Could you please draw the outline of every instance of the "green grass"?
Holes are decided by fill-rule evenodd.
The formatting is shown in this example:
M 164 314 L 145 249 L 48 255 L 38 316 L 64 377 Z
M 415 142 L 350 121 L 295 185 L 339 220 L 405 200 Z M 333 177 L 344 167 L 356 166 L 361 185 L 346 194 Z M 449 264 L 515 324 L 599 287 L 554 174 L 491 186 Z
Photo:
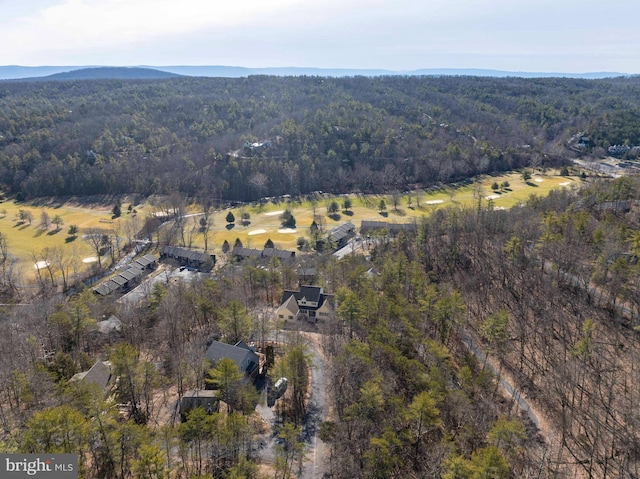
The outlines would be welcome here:
M 496 208 L 509 208 L 528 199 L 531 194 L 546 196 L 552 189 L 564 186 L 580 185 L 579 178 L 558 176 L 556 172 L 550 172 L 545 175 L 534 173 L 527 185 L 521 178 L 520 173 L 515 172 L 499 176 L 478 177 L 472 185 L 458 188 L 446 188 L 430 193 L 421 190 L 412 192 L 412 203 L 408 205 L 408 195 L 401 195 L 397 210 L 393 209 L 392 197 L 382 195 L 373 195 L 366 197 L 351 196 L 352 206 L 349 215 L 342 211 L 343 197 L 322 198 L 316 205 L 316 212 L 325 222 L 323 227 L 326 232 L 345 221 L 351 221 L 359 228 L 361 220 L 377 220 L 401 223 L 432 214 L 435 210 L 451 206 L 466 207 L 476 205 L 479 197 L 486 206 L 489 196 L 496 195 L 492 202 Z M 11 201 L 0 202 L 0 230 L 7 238 L 10 254 L 16 256 L 27 279 L 35 279 L 32 254 L 39 253 L 46 247 L 62 246 L 70 255 L 74 246 L 80 259 L 96 254 L 82 239 L 83 232 L 88 228 L 111 229 L 111 206 L 65 204 L 54 207 L 29 204 L 17 204 Z M 232 209 L 236 220 L 234 227 L 228 230 L 225 218 L 229 210 L 220 211 L 213 214 L 213 227 L 210 234 L 209 244 L 214 253 L 220 253 L 222 244 L 226 239 L 232 247 L 236 238 L 240 239 L 245 247 L 261 249 L 269 238 L 278 248 L 295 250 L 297 237 L 309 238 L 309 228 L 313 220 L 312 208 L 309 201 L 293 201 L 267 204 L 260 206 L 248 206 Z M 271 214 L 290 207 L 297 223 L 296 233 L 280 233 L 280 220 L 278 214 Z M 54 233 L 54 227 L 45 232 L 38 226 L 43 208 L 51 218 L 59 214 L 65 222 L 60 231 Z M 19 224 L 16 218 L 20 208 L 30 211 L 33 217 L 32 224 Z M 75 223 L 80 229 L 77 239 L 70 243 L 66 242 L 68 226 Z M 327 215 L 327 207 L 332 200 L 337 201 L 341 209 L 334 220 Z M 503 190 L 498 193 L 491 190 L 491 186 L 495 181 L 499 184 L 507 180 L 510 186 L 508 191 Z M 251 216 L 249 225 L 243 227 L 240 220 L 242 210 L 248 212 Z M 144 219 L 145 205 L 136 205 L 141 226 Z M 197 234 L 193 246 L 197 248 L 203 248 L 203 235 Z M 377 207 L 382 198 L 386 203 L 386 216 L 381 215 Z M 127 205 L 123 205 L 123 217 L 119 221 L 124 221 L 127 216 Z M 195 205 L 188 210 L 192 213 L 202 211 Z M 266 230 L 265 233 L 250 235 L 257 230 Z M 80 268 L 89 268 L 86 264 L 80 263 Z M 417 202 L 417 194 L 420 199 L 420 207 Z
M 39 206 L 27 203 L 16 203 L 12 201 L 0 202 L 0 230 L 7 239 L 9 253 L 18 258 L 18 268 L 25 273 L 25 279 L 30 280 L 34 279 L 36 273 L 33 267 L 33 254 L 39 254 L 46 247 L 63 247 L 69 257 L 75 248 L 80 270 L 86 269 L 90 266 L 81 262 L 83 258 L 96 255 L 93 250 L 82 238 L 83 232 L 90 228 L 100 228 L 106 230 L 112 229 L 111 208 L 94 206 L 90 207 L 71 204 L 67 204 L 52 206 Z M 60 229 L 56 231 L 56 227 L 52 224 L 47 231 L 40 227 L 41 212 L 45 210 L 52 220 L 58 214 L 64 222 Z M 73 242 L 67 242 L 68 236 L 67 232 L 71 224 L 77 225 L 79 230 L 77 237 Z M 18 221 L 19 210 L 25 210 L 30 212 L 32 216 L 32 223 Z
M 408 204 L 407 195 L 401 195 L 397 211 L 393 209 L 392 197 L 384 195 L 372 195 L 365 198 L 351 196 L 352 203 L 351 216 L 342 211 L 343 197 L 323 199 L 317 203 L 316 214 L 321 216 L 325 222 L 325 232 L 346 221 L 352 221 L 358 228 L 362 220 L 376 220 L 402 223 L 431 214 L 437 209 L 451 206 L 466 207 L 476 205 L 480 196 L 483 205 L 488 205 L 489 197 L 498 196 L 492 200 L 495 208 L 508 208 L 526 201 L 530 195 L 547 196 L 552 189 L 580 185 L 580 178 L 559 176 L 554 170 L 546 174 L 534 173 L 528 184 L 523 181 L 520 174 L 515 172 L 499 176 L 486 176 L 477 178 L 473 185 L 457 188 L 446 188 L 433 193 L 426 193 L 421 190 L 412 193 L 412 205 Z M 278 248 L 296 250 L 296 239 L 301 236 L 309 238 L 309 228 L 313 220 L 311 204 L 307 201 L 292 201 L 274 204 L 269 202 L 261 207 L 247 207 L 231 209 L 237 221 L 232 229 L 227 229 L 225 220 L 228 210 L 216 213 L 210 239 L 214 252 L 220 253 L 222 244 L 226 239 L 232 247 L 238 237 L 245 247 L 261 249 L 269 238 Z M 280 225 L 279 216 L 268 214 L 284 210 L 289 207 L 296 219 L 297 233 L 279 233 Z M 337 220 L 327 217 L 327 206 L 331 200 L 336 200 L 341 207 Z M 242 227 L 239 220 L 242 210 L 251 213 L 250 224 Z M 492 191 L 491 186 L 495 181 L 499 184 L 505 181 L 510 182 L 508 190 Z M 384 199 L 387 206 L 385 216 L 381 215 L 378 206 L 380 199 Z M 267 230 L 264 234 L 248 235 L 255 230 Z M 197 247 L 202 247 L 201 236 L 193 244 Z M 420 195 L 420 206 L 417 205 L 416 195 Z

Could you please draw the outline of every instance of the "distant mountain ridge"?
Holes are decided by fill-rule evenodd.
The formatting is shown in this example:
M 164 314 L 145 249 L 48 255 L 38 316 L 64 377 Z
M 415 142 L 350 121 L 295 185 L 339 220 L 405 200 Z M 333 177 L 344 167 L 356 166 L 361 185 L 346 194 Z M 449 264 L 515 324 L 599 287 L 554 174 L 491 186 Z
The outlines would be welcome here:
M 595 79 L 630 76 L 628 73 L 608 72 L 565 73 L 559 72 L 516 72 L 487 69 L 434 68 L 411 70 L 321 68 L 305 67 L 279 67 L 253 68 L 233 66 L 190 66 L 186 65 L 121 67 L 107 66 L 46 66 L 28 67 L 11 65 L 9 66 L 0 66 L 0 80 L 72 80 L 110 78 L 115 79 L 138 79 L 171 78 L 181 76 L 238 78 L 253 75 L 298 76 L 306 75 L 311 76 L 341 77 L 356 76 L 461 76 L 533 78 L 556 77 Z
M 183 76 L 175 73 L 144 67 L 88 67 L 67 71 L 63 71 L 43 76 L 35 76 L 24 78 L 17 78 L 16 81 L 53 81 L 76 80 L 105 79 L 159 79 L 174 78 Z

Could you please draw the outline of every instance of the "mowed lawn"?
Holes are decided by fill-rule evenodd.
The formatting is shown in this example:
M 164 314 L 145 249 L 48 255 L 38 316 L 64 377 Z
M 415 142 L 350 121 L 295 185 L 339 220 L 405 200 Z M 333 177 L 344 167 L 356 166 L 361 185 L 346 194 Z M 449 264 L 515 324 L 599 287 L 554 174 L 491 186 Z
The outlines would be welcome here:
M 444 188 L 430 193 L 421 190 L 399 196 L 398 207 L 395 211 L 391 195 L 373 195 L 362 198 L 351 195 L 352 207 L 346 214 L 342 207 L 345 196 L 321 198 L 316 206 L 316 215 L 320 215 L 325 222 L 324 227 L 325 232 L 347 221 L 351 221 L 359 228 L 361 220 L 375 220 L 402 223 L 430 215 L 436 209 L 450 207 L 466 207 L 476 205 L 479 197 L 485 206 L 492 200 L 494 208 L 509 208 L 517 204 L 525 202 L 531 195 L 546 196 L 552 189 L 582 185 L 579 177 L 559 176 L 554 170 L 546 174 L 534 173 L 528 182 L 523 181 L 520 173 L 512 173 L 499 176 L 486 176 L 478 178 L 473 184 L 458 188 Z M 309 228 L 313 220 L 312 205 L 308 202 L 291 201 L 276 203 L 269 202 L 260 207 L 255 206 L 230 209 L 218 212 L 213 217 L 214 225 L 211 231 L 209 243 L 214 252 L 220 253 L 222 244 L 226 239 L 232 248 L 237 237 L 245 247 L 261 249 L 269 238 L 280 249 L 296 250 L 296 240 L 301 236 L 310 238 Z M 296 232 L 282 232 L 280 213 L 288 207 L 296 220 Z M 340 210 L 334 219 L 327 215 L 327 206 L 334 200 L 339 204 Z M 242 211 L 250 213 L 250 224 L 244 226 L 239 222 Z M 510 184 L 507 189 L 492 190 L 491 186 L 495 181 L 499 185 L 506 181 Z M 225 218 L 230 210 L 236 218 L 234 225 L 227 225 Z M 385 200 L 386 208 L 381 214 L 379 207 L 380 200 Z M 193 246 L 202 247 L 202 240 L 198 235 Z
M 70 256 L 74 248 L 79 261 L 79 269 L 89 268 L 89 263 L 82 263 L 82 259 L 95 256 L 95 252 L 82 238 L 83 232 L 90 228 L 98 228 L 108 231 L 112 228 L 111 212 L 109 208 L 66 205 L 52 207 L 46 206 L 37 206 L 27 203 L 15 203 L 11 201 L 0 202 L 0 230 L 7 239 L 9 254 L 18 258 L 18 267 L 25 275 L 25 279 L 35 279 L 36 272 L 33 259 L 33 254 L 39 255 L 45 247 L 59 247 L 64 248 Z M 47 230 L 41 227 L 41 215 L 44 210 L 52 220 L 58 214 L 63 223 L 58 231 L 52 223 Z M 79 231 L 75 240 L 71 242 L 67 241 L 69 227 L 73 224 L 79 227 Z M 32 216 L 32 223 L 22 222 L 18 219 L 20 209 L 30 212 Z
M 519 173 L 514 172 L 500 176 L 488 176 L 477 178 L 473 184 L 457 188 L 444 188 L 428 192 L 421 190 L 398 196 L 398 209 L 394 210 L 392 196 L 374 195 L 363 197 L 349 196 L 353 204 L 348 212 L 343 211 L 342 205 L 345 196 L 321 198 L 316 205 L 316 215 L 321 217 L 324 222 L 323 229 L 327 231 L 347 221 L 352 221 L 358 229 L 362 220 L 376 220 L 403 223 L 429 215 L 438 209 L 451 206 L 464 207 L 477 204 L 479 197 L 485 206 L 491 199 L 495 208 L 508 208 L 525 201 L 532 194 L 546 196 L 553 188 L 580 186 L 581 180 L 576 177 L 559 176 L 554 172 L 535 174 L 526 184 Z M 18 258 L 20 268 L 25 274 L 26 279 L 35 278 L 33 254 L 39 254 L 44 248 L 59 246 L 66 249 L 70 255 L 75 247 L 80 269 L 89 267 L 90 263 L 81 263 L 82 259 L 95 256 L 95 252 L 81 237 L 88 228 L 102 228 L 107 234 L 112 229 L 111 206 L 91 206 L 68 204 L 54 207 L 33 205 L 6 201 L 0 204 L 0 230 L 7 238 L 10 254 Z M 296 250 L 296 240 L 301 236 L 310 239 L 309 228 L 313 220 L 312 205 L 307 201 L 295 201 L 278 203 L 268 202 L 261 206 L 246 206 L 215 212 L 209 239 L 209 248 L 215 253 L 221 253 L 222 245 L 226 239 L 232 248 L 237 237 L 245 247 L 261 249 L 269 238 L 279 249 Z M 296 220 L 296 232 L 282 232 L 280 213 L 287 208 L 291 210 Z M 40 227 L 40 217 L 44 209 L 52 220 L 58 214 L 64 223 L 58 232 L 52 224 L 47 231 Z M 20 208 L 29 211 L 33 217 L 32 224 L 20 223 L 17 219 Z M 79 233 L 74 242 L 66 242 L 68 229 L 71 224 L 78 225 Z M 339 212 L 331 218 L 327 214 L 327 208 L 332 201 L 339 203 Z M 509 188 L 494 192 L 490 186 L 495 182 L 500 183 L 509 182 Z M 192 246 L 196 248 L 203 248 L 204 242 L 201 234 L 196 234 Z M 242 211 L 250 214 L 249 225 L 243 226 L 240 220 Z M 228 225 L 225 219 L 229 211 L 233 212 L 236 220 L 233 225 Z M 145 205 L 137 205 L 139 220 L 143 223 Z M 187 224 L 197 228 L 200 217 L 195 215 Z M 201 211 L 196 204 L 189 208 L 190 214 Z M 385 201 L 386 209 L 381 212 L 379 208 L 380 199 Z M 123 216 L 118 221 L 125 221 L 128 215 L 123 204 Z

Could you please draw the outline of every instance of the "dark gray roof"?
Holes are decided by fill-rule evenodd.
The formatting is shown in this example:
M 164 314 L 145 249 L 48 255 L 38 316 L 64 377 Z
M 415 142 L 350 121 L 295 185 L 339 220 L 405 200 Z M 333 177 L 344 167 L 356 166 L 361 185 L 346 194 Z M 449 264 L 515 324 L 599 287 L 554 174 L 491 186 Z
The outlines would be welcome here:
M 322 294 L 322 288 L 314 286 L 302 286 L 300 291 L 303 297 L 308 300 L 306 301 L 319 302 L 320 298 Z
M 213 260 L 212 255 L 208 254 L 209 253 L 200 252 L 184 248 L 172 246 L 163 246 L 161 249 L 161 254 L 177 258 L 182 258 L 193 261 L 197 261 L 201 263 L 209 262 Z
M 300 291 L 285 290 L 283 293 L 282 299 L 280 304 L 284 304 L 288 300 L 290 296 L 294 296 L 300 308 L 304 310 L 315 310 L 321 307 L 328 298 L 333 297 L 324 293 L 321 287 L 311 286 L 302 286 Z M 308 301 L 317 303 L 317 307 L 311 307 L 307 305 L 300 305 L 299 303 L 304 297 Z
M 156 262 L 157 258 L 153 255 L 151 254 L 147 254 L 142 257 L 135 260 L 134 263 L 136 263 L 142 267 L 143 269 L 148 266 Z
M 242 341 L 234 345 L 227 344 L 217 341 L 213 341 L 206 352 L 206 356 L 208 360 L 215 364 L 219 360 L 225 358 L 232 359 L 237 365 L 239 370 L 249 375 L 259 364 L 259 359 L 256 353 L 250 350 L 246 344 Z M 247 367 L 242 366 L 248 361 Z
M 234 247 L 233 250 L 233 255 L 245 258 L 246 257 L 253 257 L 260 258 L 262 254 L 261 250 L 247 248 L 241 247 Z
M 103 296 L 106 296 L 113 290 L 105 283 L 102 284 L 94 288 L 94 292 L 95 292 Z
M 117 276 L 111 279 L 111 280 L 120 286 L 122 286 L 127 283 L 130 279 L 125 277 L 121 274 Z
M 336 242 L 338 242 L 344 238 L 354 233 L 356 227 L 350 222 L 346 222 L 332 229 L 330 232 L 331 239 Z
M 96 384 L 103 389 L 106 387 L 111 377 L 111 363 L 104 361 L 97 361 L 88 371 L 82 372 L 75 375 L 71 378 L 71 381 L 81 381 Z
M 148 254 L 135 260 L 117 275 L 93 289 L 94 292 L 99 294 L 105 296 L 127 284 L 128 282 L 141 276 L 145 273 L 145 267 L 156 262 L 158 258 L 152 254 Z
M 295 252 L 273 248 L 265 248 L 262 252 L 262 256 L 266 258 L 274 256 L 280 259 L 289 259 L 295 256 Z

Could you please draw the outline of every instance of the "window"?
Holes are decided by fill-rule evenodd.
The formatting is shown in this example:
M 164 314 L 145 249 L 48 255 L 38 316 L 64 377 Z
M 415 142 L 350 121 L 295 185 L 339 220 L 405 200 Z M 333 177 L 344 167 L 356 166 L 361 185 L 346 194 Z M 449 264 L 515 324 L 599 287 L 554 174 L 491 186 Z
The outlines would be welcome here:
M 281 314 L 278 316 L 280 319 L 284 318 L 284 316 L 285 315 Z

